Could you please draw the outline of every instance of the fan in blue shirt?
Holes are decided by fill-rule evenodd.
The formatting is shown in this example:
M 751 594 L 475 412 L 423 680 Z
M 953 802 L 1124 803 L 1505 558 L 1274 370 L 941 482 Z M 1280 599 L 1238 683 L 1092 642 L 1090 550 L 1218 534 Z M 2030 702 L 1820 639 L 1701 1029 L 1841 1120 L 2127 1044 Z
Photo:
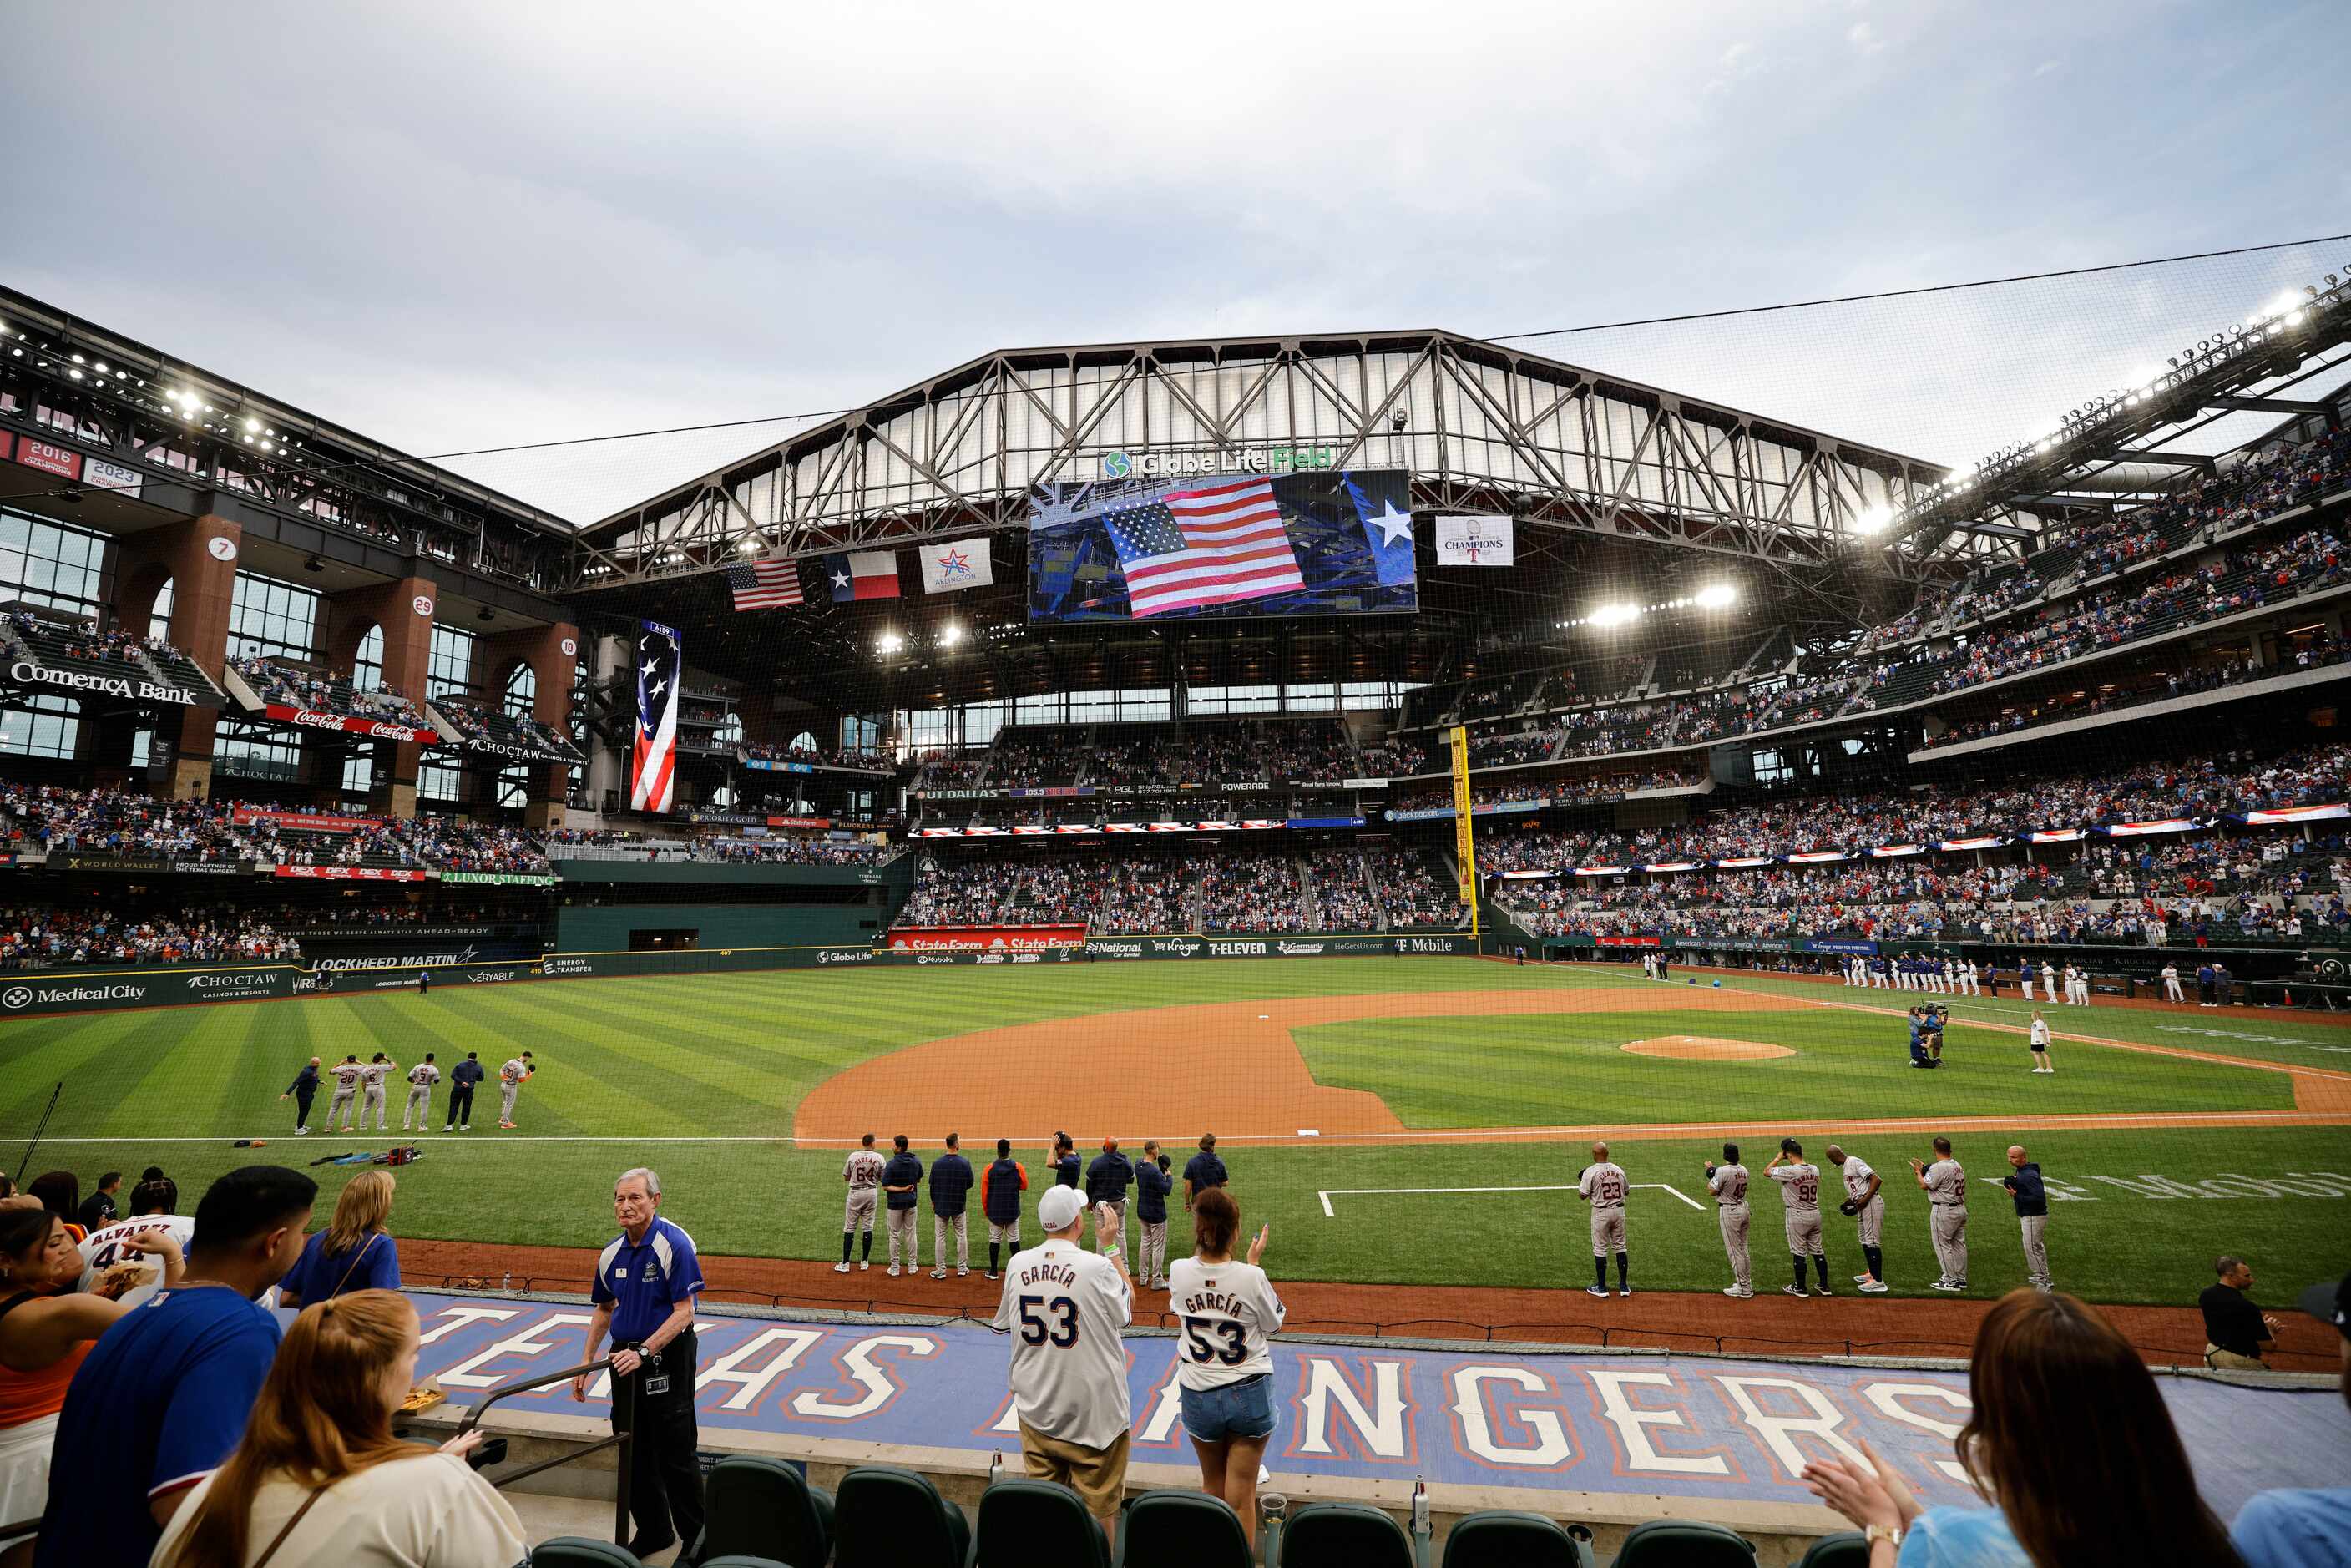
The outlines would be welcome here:
M 395 1183 L 390 1170 L 370 1169 L 354 1176 L 339 1197 L 331 1225 L 309 1238 L 296 1266 L 287 1274 L 281 1288 L 281 1305 L 291 1307 L 308 1305 L 364 1289 L 400 1289 L 402 1281 L 395 1242 L 386 1229 Z
M 2241 1511 L 2231 1527 L 2231 1541 L 2248 1568 L 2351 1568 L 2351 1487 L 2325 1489 L 2278 1490 L 2257 1494 Z M 2351 1404 L 2351 1273 L 2335 1283 L 2314 1286 L 2299 1299 L 2302 1309 L 2336 1330 L 2343 1367 L 2342 1392 L 2346 1404 Z
M 137 1568 L 147 1562 L 162 1532 L 192 1486 L 222 1463 L 242 1437 L 249 1411 L 273 1361 L 281 1336 L 276 1319 L 255 1301 L 278 1281 L 299 1253 L 317 1191 L 310 1177 L 283 1167 L 255 1166 L 232 1171 L 214 1183 L 198 1204 L 183 1280 L 121 1317 L 92 1347 L 71 1384 L 59 1420 L 52 1458 L 50 1491 L 35 1552 L 36 1568 Z

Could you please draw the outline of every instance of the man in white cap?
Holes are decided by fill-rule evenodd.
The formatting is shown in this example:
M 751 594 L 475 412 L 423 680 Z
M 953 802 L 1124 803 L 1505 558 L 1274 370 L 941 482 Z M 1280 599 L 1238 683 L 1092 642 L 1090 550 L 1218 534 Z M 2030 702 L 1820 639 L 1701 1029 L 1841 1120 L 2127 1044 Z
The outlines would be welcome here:
M 1046 1236 L 1040 1246 L 1017 1252 L 1006 1268 L 1002 1297 L 991 1327 L 1013 1336 L 1009 1379 L 1028 1475 L 1075 1489 L 1113 1544 L 1129 1454 L 1131 1411 L 1125 1357 L 1119 1333 L 1131 1322 L 1134 1290 L 1123 1251 L 1115 1249 L 1119 1222 L 1102 1208 L 1094 1253 L 1080 1246 L 1087 1204 L 1079 1188 L 1055 1186 L 1041 1196 L 1036 1211 Z

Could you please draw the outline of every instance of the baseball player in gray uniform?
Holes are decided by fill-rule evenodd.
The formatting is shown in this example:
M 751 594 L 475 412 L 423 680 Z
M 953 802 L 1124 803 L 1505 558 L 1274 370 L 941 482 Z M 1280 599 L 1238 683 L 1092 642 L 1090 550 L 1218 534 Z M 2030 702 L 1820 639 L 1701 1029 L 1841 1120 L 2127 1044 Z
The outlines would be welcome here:
M 1930 1199 L 1930 1234 L 1943 1275 L 1931 1288 L 1950 1293 L 1966 1290 L 1968 1270 L 1966 1176 L 1947 1138 L 1938 1137 L 1931 1142 L 1937 1158 L 1929 1165 L 1913 1159 L 1908 1162 L 1919 1185 Z
M 843 1178 L 847 1186 L 841 1259 L 833 1271 L 845 1274 L 851 1270 L 850 1256 L 853 1239 L 862 1233 L 862 1250 L 857 1267 L 869 1270 L 879 1188 L 887 1162 L 873 1148 L 874 1134 L 862 1134 L 861 1148 L 849 1154 L 844 1165 Z
M 329 1130 L 334 1129 L 340 1116 L 342 1122 L 341 1130 L 347 1133 L 353 1130 L 350 1119 L 350 1112 L 366 1070 L 359 1061 L 355 1054 L 348 1054 L 343 1061 L 329 1070 L 335 1087 L 324 1124 Z
M 1880 1177 L 1865 1161 L 1833 1144 L 1826 1150 L 1826 1159 L 1841 1172 L 1846 1194 L 1840 1211 L 1856 1218 L 1859 1240 L 1868 1270 L 1854 1279 L 1860 1291 L 1868 1293 L 1885 1293 L 1887 1289 L 1883 1277 L 1882 1231 L 1885 1210 Z
M 1719 1229 L 1733 1275 L 1733 1282 L 1723 1293 L 1736 1299 L 1750 1299 L 1752 1295 L 1748 1239 L 1750 1213 L 1747 1198 L 1749 1174 L 1740 1161 L 1737 1144 L 1724 1144 L 1722 1165 L 1708 1164 L 1706 1169 L 1707 1185 L 1717 1204 Z
M 428 1051 L 421 1063 L 408 1071 L 407 1080 L 412 1084 L 403 1111 L 403 1131 L 410 1130 L 413 1117 L 416 1128 L 423 1131 L 429 1124 L 431 1090 L 440 1078 L 440 1071 L 434 1063 L 435 1054 Z
M 1626 1248 L 1625 1205 L 1630 1184 L 1625 1171 L 1610 1160 L 1608 1145 L 1604 1141 L 1591 1145 L 1592 1163 L 1579 1176 L 1578 1192 L 1591 1204 L 1590 1231 L 1594 1260 L 1595 1282 L 1586 1292 L 1604 1299 L 1608 1294 L 1606 1281 L 1608 1256 L 1613 1251 L 1615 1260 L 1619 1296 L 1629 1297 L 1629 1256 Z
M 1801 1143 L 1792 1137 L 1782 1139 L 1780 1150 L 1767 1165 L 1765 1174 L 1781 1186 L 1784 1209 L 1785 1234 L 1794 1268 L 1794 1283 L 1782 1288 L 1784 1293 L 1805 1298 L 1809 1293 L 1805 1286 L 1805 1262 L 1808 1256 L 1817 1275 L 1817 1294 L 1831 1296 L 1823 1238 L 1823 1224 L 1819 1208 L 1820 1174 L 1816 1166 L 1803 1161 Z
M 376 1131 L 385 1130 L 386 1106 L 386 1079 L 398 1069 L 385 1053 L 378 1051 L 362 1070 L 361 1082 L 362 1093 L 359 1115 L 359 1125 L 364 1129 L 371 1109 L 374 1113 Z
M 502 1065 L 500 1070 L 501 1101 L 499 1125 L 502 1129 L 515 1129 L 513 1115 L 520 1087 L 535 1071 L 531 1052 L 526 1050 Z

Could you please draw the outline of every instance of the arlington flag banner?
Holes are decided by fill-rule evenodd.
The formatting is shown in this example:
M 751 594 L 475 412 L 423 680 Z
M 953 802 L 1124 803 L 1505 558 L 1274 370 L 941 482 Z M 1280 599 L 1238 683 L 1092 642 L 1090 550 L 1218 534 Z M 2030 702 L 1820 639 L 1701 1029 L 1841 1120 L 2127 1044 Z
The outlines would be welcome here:
M 980 586 L 990 586 L 993 582 L 989 539 L 982 537 L 926 544 L 919 551 L 923 583 L 925 593 L 935 593 Z

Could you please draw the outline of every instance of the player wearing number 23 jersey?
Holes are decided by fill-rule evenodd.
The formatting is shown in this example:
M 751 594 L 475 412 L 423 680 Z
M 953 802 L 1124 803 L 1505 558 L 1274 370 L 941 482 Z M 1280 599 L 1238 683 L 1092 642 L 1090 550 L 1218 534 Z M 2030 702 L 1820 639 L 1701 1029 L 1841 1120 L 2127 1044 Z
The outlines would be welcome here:
M 1207 1264 L 1196 1256 L 1180 1259 L 1169 1270 L 1170 1309 L 1181 1319 L 1176 1354 L 1178 1386 L 1202 1391 L 1272 1372 L 1270 1340 L 1283 1325 L 1287 1312 L 1262 1267 L 1236 1260 Z

